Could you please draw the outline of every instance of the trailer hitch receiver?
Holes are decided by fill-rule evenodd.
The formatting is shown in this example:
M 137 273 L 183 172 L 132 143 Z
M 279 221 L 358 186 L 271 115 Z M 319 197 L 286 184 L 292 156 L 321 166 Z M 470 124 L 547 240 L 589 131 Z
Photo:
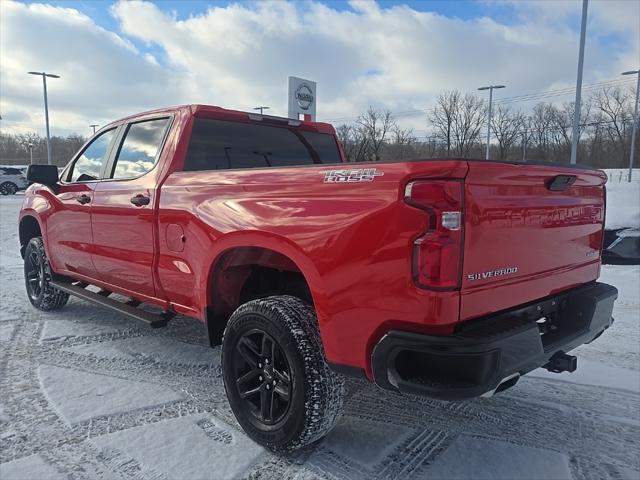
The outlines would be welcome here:
M 569 372 L 574 372 L 577 368 L 577 356 L 569 355 L 561 351 L 555 354 L 550 358 L 548 363 L 542 367 L 547 370 L 554 373 Z

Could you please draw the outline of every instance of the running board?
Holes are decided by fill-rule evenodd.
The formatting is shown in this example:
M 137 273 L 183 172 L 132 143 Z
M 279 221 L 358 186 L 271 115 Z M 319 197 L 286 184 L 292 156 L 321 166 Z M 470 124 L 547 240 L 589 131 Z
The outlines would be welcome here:
M 50 285 L 69 294 L 90 302 L 98 304 L 133 318 L 147 324 L 153 328 L 165 327 L 170 319 L 175 315 L 171 312 L 164 312 L 161 314 L 154 314 L 135 307 L 141 303 L 130 300 L 126 303 L 120 302 L 108 297 L 112 293 L 107 290 L 101 290 L 97 293 L 87 290 L 82 286 L 87 284 L 73 284 L 65 282 L 51 281 Z

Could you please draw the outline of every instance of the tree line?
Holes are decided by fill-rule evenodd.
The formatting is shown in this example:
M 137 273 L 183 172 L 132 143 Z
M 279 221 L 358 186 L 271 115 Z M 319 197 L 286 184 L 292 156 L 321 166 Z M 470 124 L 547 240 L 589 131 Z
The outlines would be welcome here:
M 336 129 L 348 162 L 403 160 L 418 158 L 485 158 L 487 105 L 485 100 L 474 94 L 451 90 L 439 95 L 433 107 L 426 112 L 425 119 L 428 136 L 417 136 L 412 129 L 402 128 L 390 110 L 371 107 L 354 122 L 339 125 Z M 540 101 L 528 114 L 496 100 L 493 110 L 490 158 L 498 160 L 568 162 L 570 157 L 574 102 L 557 105 Z M 619 86 L 605 88 L 593 94 L 582 103 L 579 133 L 578 162 L 598 168 L 623 168 L 628 166 L 631 133 L 633 124 L 633 110 L 634 92 Z M 34 163 L 47 163 L 46 140 L 35 133 L 14 135 L 2 133 L 0 137 L 0 163 L 20 165 L 29 163 L 31 150 Z M 51 138 L 53 164 L 64 166 L 87 140 L 78 134 L 64 137 L 55 136 Z M 636 143 L 636 158 L 640 163 L 640 138 Z
M 487 101 L 474 94 L 451 90 L 439 95 L 433 107 L 426 112 L 426 125 L 429 136 L 417 137 L 413 130 L 401 128 L 391 111 L 371 107 L 353 123 L 338 125 L 337 130 L 348 161 L 355 162 L 421 158 L 484 158 L 486 146 Z M 506 103 L 495 102 L 492 113 L 490 158 L 498 160 L 569 162 L 571 149 L 574 102 L 568 102 L 558 105 L 540 101 L 528 115 Z M 622 168 L 628 166 L 633 118 L 634 91 L 618 86 L 605 88 L 593 94 L 582 103 L 579 130 L 578 163 L 600 168 Z M 640 161 L 640 141 L 636 141 L 636 157 Z
M 9 165 L 29 165 L 32 153 L 34 163 L 38 164 L 47 163 L 47 152 L 46 139 L 35 133 L 21 134 L 12 134 L 0 133 L 0 164 Z M 59 166 L 65 166 L 69 161 L 85 142 L 87 139 L 79 135 L 70 135 L 66 137 L 55 136 L 51 137 L 52 159 L 52 164 Z

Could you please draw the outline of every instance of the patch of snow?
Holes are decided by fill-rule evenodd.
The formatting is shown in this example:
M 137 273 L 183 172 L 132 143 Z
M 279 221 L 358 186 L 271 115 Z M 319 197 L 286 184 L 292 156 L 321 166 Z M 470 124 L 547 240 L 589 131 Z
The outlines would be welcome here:
M 403 426 L 384 424 L 383 429 L 379 423 L 346 416 L 342 417 L 323 443 L 323 449 L 331 450 L 339 455 L 370 469 L 391 453 L 414 430 Z M 363 438 L 366 438 L 366 446 L 361 443 Z M 314 463 L 312 457 L 309 463 Z
M 16 325 L 15 323 L 8 322 L 4 323 L 4 321 L 0 326 L 0 341 L 9 341 L 15 329 Z
M 572 480 L 572 476 L 569 463 L 569 458 L 565 455 L 551 451 L 525 446 L 521 446 L 501 441 L 468 436 L 463 434 L 459 436 L 425 473 L 423 478 L 432 480 L 441 479 L 453 480 L 460 479 L 516 480 L 520 479 L 555 480 Z
M 640 471 L 634 470 L 630 468 L 620 468 L 619 470 L 620 476 L 620 480 L 638 480 L 640 477 Z
M 640 183 L 634 182 L 630 183 L 624 182 L 622 183 L 607 183 L 606 187 L 607 191 L 606 226 L 607 229 L 615 229 L 629 227 L 640 227 Z
M 534 370 L 526 376 L 540 378 L 562 381 L 571 383 L 596 386 L 606 388 L 614 388 L 620 390 L 625 390 L 640 394 L 640 371 L 617 367 L 613 367 L 605 365 L 600 362 L 594 362 L 589 360 L 578 358 L 578 369 L 574 372 L 551 373 L 543 369 Z
M 81 337 L 112 333 L 116 333 L 118 329 L 109 325 L 92 323 L 81 320 L 50 319 L 45 322 L 41 338 L 42 341 L 61 339 L 71 337 Z
M 636 307 L 640 307 L 640 266 L 614 265 L 602 265 L 599 281 L 613 285 L 618 289 L 619 296 L 615 303 L 615 307 L 622 305 Z M 636 319 L 640 319 L 640 308 L 636 312 Z
M 144 466 L 150 467 L 164 474 L 171 479 L 211 479 L 222 480 L 239 478 L 261 459 L 265 451 L 242 433 L 232 428 L 222 421 L 207 414 L 187 416 L 133 428 L 93 438 L 92 440 L 99 448 L 116 450 L 131 457 Z M 222 433 L 213 439 L 210 434 L 212 425 Z M 207 429 L 201 426 L 206 421 Z
M 585 358 L 592 361 L 597 361 L 607 365 L 621 367 L 638 371 L 640 363 L 640 266 L 627 266 L 605 265 L 602 269 L 599 281 L 613 285 L 618 289 L 619 295 L 614 305 L 613 317 L 615 320 L 612 326 L 591 344 L 580 346 L 571 353 L 578 356 L 578 370 L 581 370 L 581 360 Z
M 208 346 L 189 344 L 166 337 L 158 336 L 144 336 L 117 340 L 64 348 L 64 350 L 83 355 L 89 355 L 101 358 L 113 358 L 145 360 L 150 359 L 156 362 L 189 365 L 205 365 L 214 366 L 219 363 L 219 353 Z
M 10 417 L 6 414 L 6 410 L 4 406 L 5 405 L 0 404 L 0 424 L 9 422 L 10 421 Z M 1 475 L 0 477 L 1 479 Z
M 150 383 L 122 379 L 104 375 L 47 365 L 42 365 L 38 370 L 42 389 L 54 408 L 68 424 L 75 424 L 92 418 L 144 408 L 155 406 L 184 399 L 182 395 L 166 387 Z
M 31 455 L 9 462 L 0 464 L 0 479 L 5 480 L 66 480 L 68 476 L 58 472 L 54 467 L 45 462 L 43 458 L 39 455 Z

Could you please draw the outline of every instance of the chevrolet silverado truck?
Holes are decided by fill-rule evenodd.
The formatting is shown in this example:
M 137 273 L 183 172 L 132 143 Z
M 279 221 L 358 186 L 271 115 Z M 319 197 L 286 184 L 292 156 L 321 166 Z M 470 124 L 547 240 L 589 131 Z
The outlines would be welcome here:
M 597 170 L 547 164 L 522 164 L 454 159 L 347 164 L 332 125 L 240 112 L 211 106 L 190 105 L 133 115 L 105 126 L 87 142 L 60 175 L 54 166 L 30 166 L 29 182 L 19 219 L 19 235 L 28 300 L 39 310 L 62 308 L 72 294 L 160 328 L 178 313 L 204 321 L 211 346 L 220 345 L 223 379 L 229 403 L 241 427 L 257 442 L 276 451 L 291 451 L 322 438 L 335 424 L 343 405 L 344 375 L 359 377 L 386 389 L 455 401 L 492 394 L 513 386 L 521 375 L 540 367 L 556 372 L 576 370 L 576 358 L 567 352 L 600 336 L 611 324 L 616 288 L 599 282 L 605 210 L 605 174 Z

